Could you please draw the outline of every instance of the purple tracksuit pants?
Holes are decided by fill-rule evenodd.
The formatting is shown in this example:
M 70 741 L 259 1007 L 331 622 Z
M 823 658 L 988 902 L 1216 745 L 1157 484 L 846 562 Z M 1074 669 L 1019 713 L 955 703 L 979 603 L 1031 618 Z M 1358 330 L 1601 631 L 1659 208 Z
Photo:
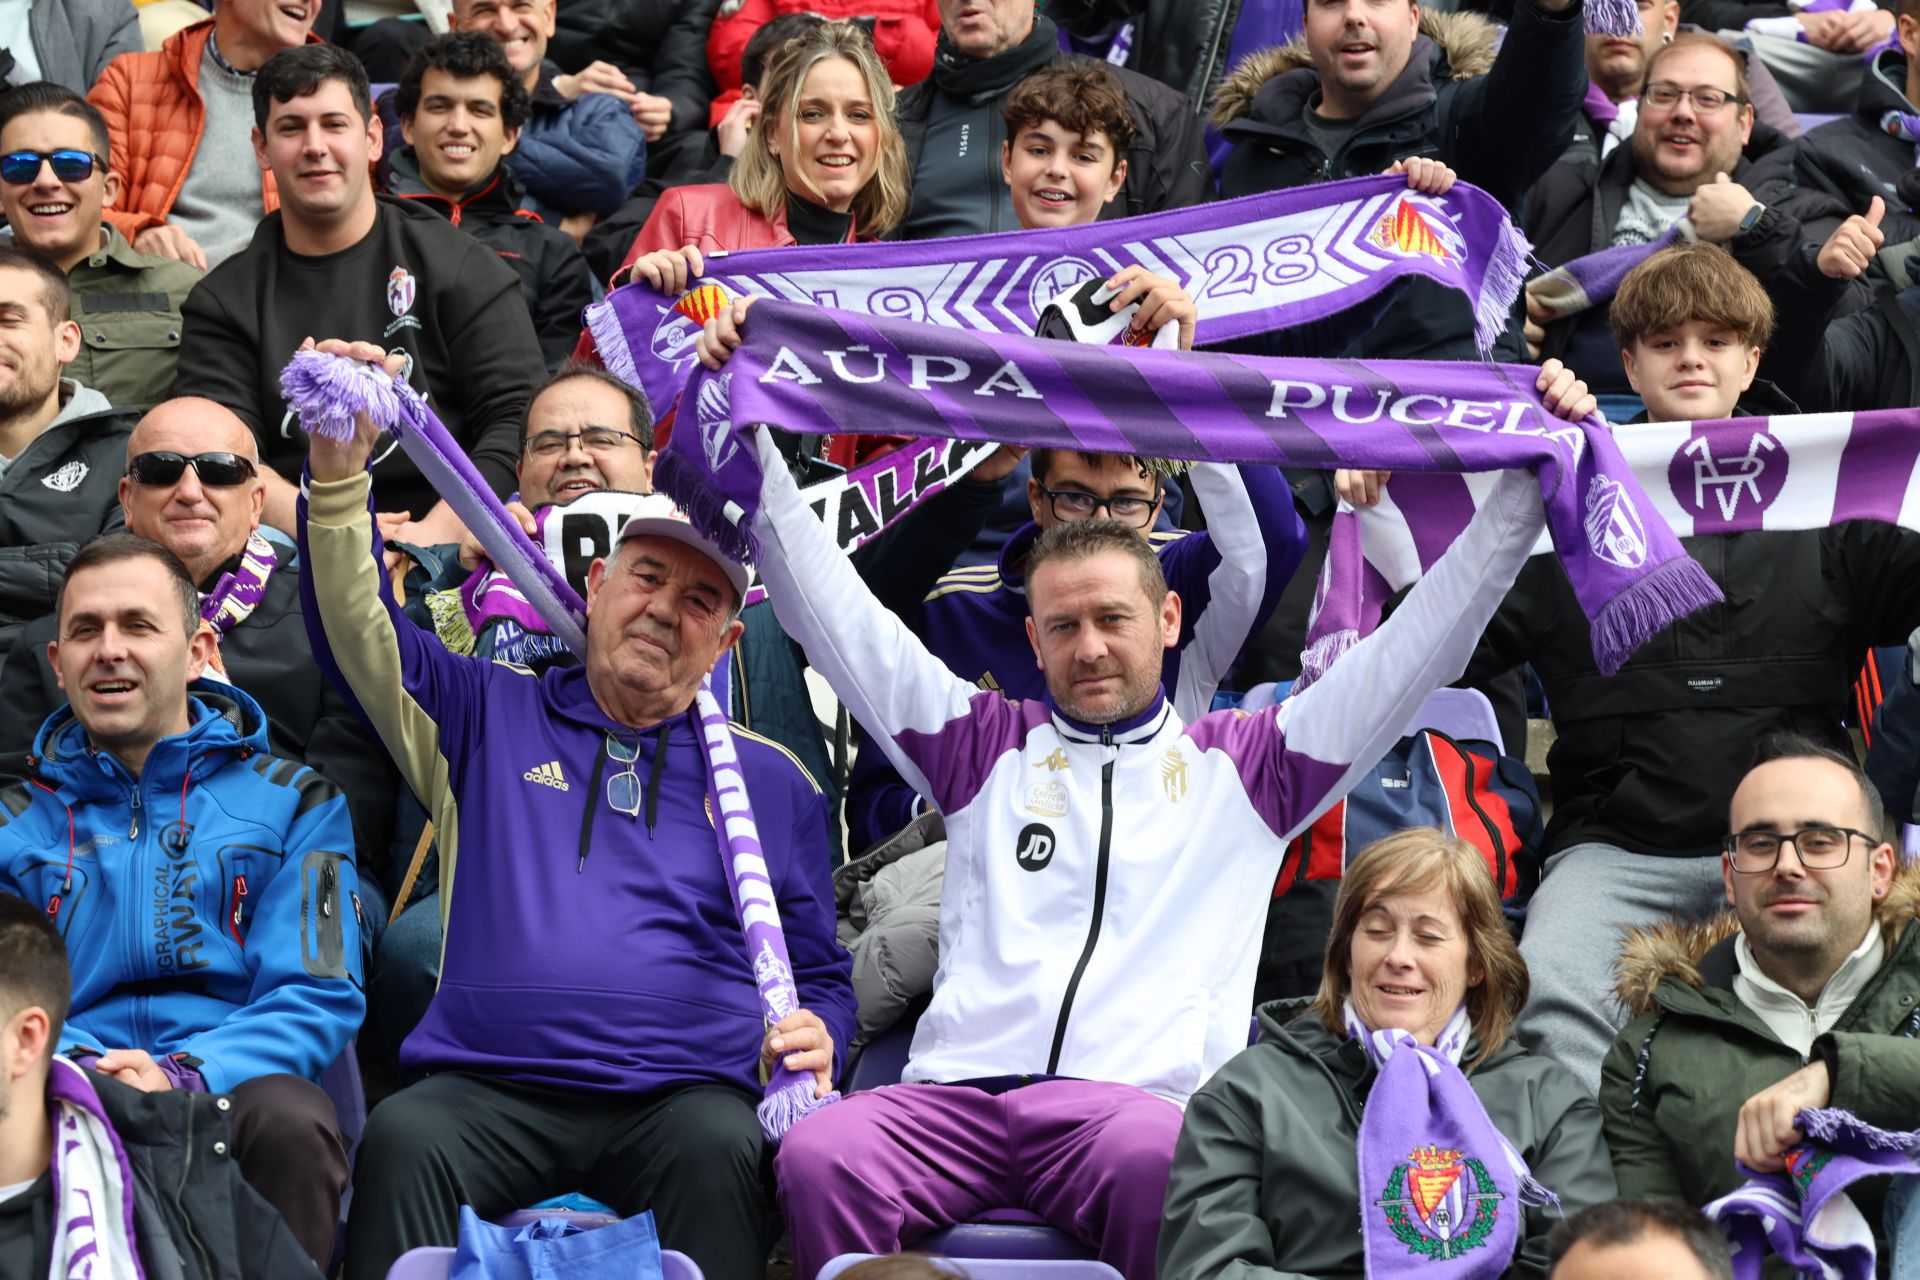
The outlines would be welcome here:
M 994 1209 L 1024 1208 L 1081 1241 L 1130 1280 L 1155 1280 L 1155 1255 L 1170 1165 L 1183 1113 L 1174 1104 L 1130 1085 L 1050 1079 L 997 1093 L 965 1085 L 899 1084 L 857 1093 L 806 1117 L 784 1137 L 776 1159 L 780 1203 L 791 1234 L 797 1280 L 813 1280 L 826 1262 L 842 1253 L 896 1253 L 930 1232 Z

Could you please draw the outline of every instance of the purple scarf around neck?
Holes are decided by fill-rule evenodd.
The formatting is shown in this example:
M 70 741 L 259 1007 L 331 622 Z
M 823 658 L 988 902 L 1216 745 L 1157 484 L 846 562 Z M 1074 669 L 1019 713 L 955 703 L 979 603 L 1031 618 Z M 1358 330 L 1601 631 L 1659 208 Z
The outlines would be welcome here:
M 1404 177 L 1394 175 L 1329 182 L 1154 214 L 1069 227 L 920 241 L 750 250 L 707 256 L 707 275 L 685 296 L 662 295 L 643 282 L 626 285 L 586 311 L 587 324 L 607 369 L 646 392 L 660 412 L 674 403 L 694 362 L 693 343 L 702 324 L 735 296 L 755 295 L 967 330 L 1029 335 L 1046 303 L 1084 282 L 1137 262 L 1184 285 L 1200 306 L 1196 343 L 1212 345 L 1339 315 L 1407 276 L 1423 276 L 1458 291 L 1475 310 L 1477 343 L 1486 352 L 1503 329 L 1526 272 L 1527 242 L 1494 198 L 1463 182 L 1442 198 L 1410 193 Z
M 278 555 L 269 541 L 255 529 L 248 537 L 239 565 L 222 576 L 211 590 L 201 595 L 200 616 L 221 637 L 248 617 L 264 598 L 267 582 L 277 565 Z
M 1441 472 L 1452 477 L 1458 506 L 1472 509 L 1465 473 L 1527 467 L 1538 475 L 1552 539 L 1593 625 L 1595 660 L 1611 672 L 1645 639 L 1680 617 L 1721 597 L 1659 519 L 1603 427 L 1548 416 L 1531 388 L 1537 369 L 1464 363 L 1291 360 L 1108 347 L 970 333 L 762 300 L 751 312 L 744 342 L 722 373 L 701 370 L 687 385 L 688 413 L 661 459 L 655 478 L 699 526 L 747 560 L 755 550 L 747 519 L 759 506 L 758 454 L 739 428 L 760 422 L 823 435 L 883 422 L 888 432 L 1190 460 Z
M 1846 1192 L 1848 1187 L 1866 1177 L 1920 1173 L 1920 1132 L 1889 1132 L 1866 1124 L 1844 1109 L 1824 1108 L 1803 1110 L 1795 1122 L 1807 1140 L 1786 1154 L 1786 1172 L 1768 1175 L 1738 1166 L 1748 1180 L 1742 1187 L 1705 1207 L 1732 1244 L 1735 1280 L 1759 1280 L 1770 1249 L 1803 1275 L 1831 1277 L 1835 1280 L 1872 1280 L 1877 1271 L 1874 1232 Z
M 1410 1032 L 1394 1029 L 1373 1030 L 1363 1023 L 1349 1000 L 1343 1010 L 1347 1034 L 1361 1045 L 1378 1072 L 1362 1113 L 1357 1152 L 1367 1280 L 1413 1275 L 1441 1280 L 1494 1280 L 1505 1275 L 1520 1240 L 1524 1206 L 1558 1205 L 1557 1198 L 1534 1180 L 1523 1158 L 1493 1124 L 1460 1067 L 1472 1031 L 1465 1005 L 1457 1009 L 1432 1046 L 1422 1046 Z
M 135 1180 L 121 1141 L 110 1125 L 86 1070 L 57 1054 L 50 1062 L 46 1091 L 47 1112 L 52 1128 L 52 1195 L 54 1209 L 49 1280 L 144 1280 L 144 1268 L 138 1253 L 135 1230 Z
M 351 438 L 360 412 L 396 436 L 401 446 L 545 623 L 547 629 L 585 658 L 585 603 L 492 493 L 422 398 L 402 379 L 392 379 L 378 367 L 312 351 L 298 352 L 282 374 L 282 392 L 308 432 L 338 440 Z M 752 965 L 764 1017 L 770 1027 L 800 1006 L 778 912 L 732 737 L 709 674 L 695 698 L 709 795 L 721 837 L 721 855 Z M 815 1099 L 813 1081 L 775 1065 L 758 1112 L 764 1134 L 773 1142 L 810 1109 L 838 1100 L 838 1093 Z

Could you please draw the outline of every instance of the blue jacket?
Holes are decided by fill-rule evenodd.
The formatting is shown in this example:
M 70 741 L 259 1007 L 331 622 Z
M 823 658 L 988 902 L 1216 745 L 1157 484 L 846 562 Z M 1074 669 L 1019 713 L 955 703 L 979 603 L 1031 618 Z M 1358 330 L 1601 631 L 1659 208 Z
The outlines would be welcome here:
M 702 1082 L 757 1090 L 763 1023 L 752 964 L 730 890 L 708 795 L 707 772 L 691 709 L 637 734 L 600 711 L 582 666 L 551 667 L 538 676 L 526 667 L 454 655 L 432 634 L 409 622 L 390 596 L 364 475 L 347 481 L 308 484 L 300 528 L 306 622 L 321 666 L 359 708 L 435 819 L 439 842 L 445 943 L 439 986 L 423 1020 L 402 1046 L 401 1062 L 413 1070 L 460 1070 L 571 1089 L 637 1094 Z M 784 748 L 736 726 L 734 733 L 802 1004 L 825 1022 L 841 1059 L 854 1031 L 851 959 L 836 940 L 824 794 Z M 613 810 L 608 781 L 624 767 L 610 761 L 609 736 L 638 751 L 633 770 L 657 801 L 654 820 Z
M 509 160 L 513 171 L 527 189 L 526 207 L 556 225 L 566 214 L 590 212 L 606 218 L 621 206 L 645 175 L 647 156 L 645 137 L 624 102 L 608 94 L 585 93 L 569 101 L 552 88 L 552 79 L 559 69 L 548 63 L 531 97 L 531 111 Z
M 179 1055 L 218 1093 L 258 1076 L 283 1072 L 314 1079 L 341 1054 L 363 1019 L 364 1003 L 353 834 L 344 795 L 312 769 L 268 754 L 265 716 L 246 693 L 208 680 L 191 685 L 191 728 L 157 743 L 136 780 L 112 754 L 93 750 L 69 705 L 50 716 L 35 743 L 35 777 L 0 789 L 0 888 L 45 908 L 65 938 L 73 973 L 73 998 L 59 1050 L 140 1048 L 158 1056 Z

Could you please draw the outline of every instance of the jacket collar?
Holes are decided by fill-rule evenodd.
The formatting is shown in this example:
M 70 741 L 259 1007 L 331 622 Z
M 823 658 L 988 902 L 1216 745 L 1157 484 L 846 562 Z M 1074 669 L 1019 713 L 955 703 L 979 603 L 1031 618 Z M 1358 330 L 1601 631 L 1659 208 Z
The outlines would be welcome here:
M 486 182 L 457 201 L 447 199 L 432 190 L 421 176 L 416 148 L 409 144 L 395 149 L 389 167 L 389 194 L 429 207 L 458 224 L 466 215 L 483 215 L 494 221 L 523 216 L 519 205 L 524 191 L 504 159 Z
M 936 39 L 934 67 L 928 79 L 939 92 L 977 107 L 995 100 L 1028 75 L 1058 58 L 1060 50 L 1057 28 L 1050 18 L 1036 11 L 1031 31 L 1021 43 L 991 57 L 978 59 L 964 57 L 955 51 L 943 30 Z
M 1907 58 L 1899 48 L 1888 48 L 1877 54 L 1867 67 L 1855 110 L 1875 133 L 1883 132 L 1880 121 L 1887 112 L 1894 111 L 1913 114 L 1917 109 L 1906 97 Z
M 123 234 L 111 223 L 103 219 L 101 227 L 103 237 L 102 246 L 86 258 L 86 265 L 97 269 L 111 263 L 135 271 L 145 270 L 154 264 L 154 259 L 135 250 Z
M 199 680 L 188 686 L 189 728 L 184 732 L 159 739 L 147 757 L 140 781 L 163 790 L 180 787 L 192 777 L 203 779 L 230 759 L 268 752 L 266 717 L 257 703 L 245 692 L 217 681 Z M 95 749 L 68 703 L 48 718 L 36 739 L 30 770 L 57 788 L 64 799 L 95 800 L 118 798 L 135 780 L 113 754 Z
M 1128 745 L 1149 740 L 1157 734 L 1172 715 L 1172 710 L 1164 695 L 1164 688 L 1160 687 L 1147 707 L 1132 717 L 1105 725 L 1087 723 L 1068 716 L 1055 702 L 1049 689 L 1044 699 L 1054 725 L 1068 741 L 1120 745 Z

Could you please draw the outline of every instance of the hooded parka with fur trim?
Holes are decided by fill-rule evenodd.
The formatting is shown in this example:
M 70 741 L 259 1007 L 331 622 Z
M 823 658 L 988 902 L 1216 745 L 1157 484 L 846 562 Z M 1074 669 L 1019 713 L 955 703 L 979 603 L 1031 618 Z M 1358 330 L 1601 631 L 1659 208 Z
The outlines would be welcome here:
M 1633 1019 L 1616 1039 L 1604 1065 L 1600 1099 L 1621 1196 L 1675 1196 L 1701 1206 L 1743 1185 L 1733 1159 L 1736 1119 L 1745 1101 L 1803 1067 L 1808 1059 L 1780 1041 L 1734 991 L 1736 919 L 1730 911 L 1700 923 L 1667 923 L 1628 934 L 1618 965 L 1618 993 Z M 1813 1057 L 1826 1059 L 1833 1073 L 1830 1103 L 1878 1126 L 1899 1130 L 1920 1126 L 1920 930 L 1911 926 L 1920 909 L 1920 865 L 1906 865 L 1877 911 L 1888 955 L 1832 1029 L 1815 1041 Z M 1870 1182 L 1853 1197 L 1877 1229 L 1884 1182 Z M 1773 1257 L 1765 1275 L 1787 1277 L 1791 1271 Z

